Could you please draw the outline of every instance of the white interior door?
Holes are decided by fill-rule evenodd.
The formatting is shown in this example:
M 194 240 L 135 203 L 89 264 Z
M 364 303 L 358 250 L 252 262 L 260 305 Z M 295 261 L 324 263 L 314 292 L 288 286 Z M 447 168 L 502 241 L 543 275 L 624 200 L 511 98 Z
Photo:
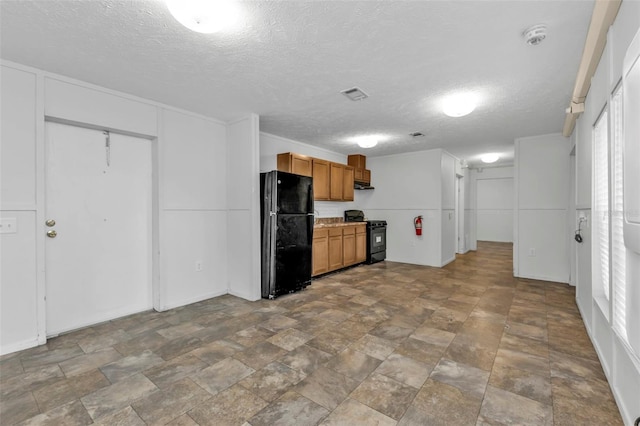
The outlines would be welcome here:
M 107 149 L 107 135 L 101 131 L 47 122 L 46 129 L 46 219 L 56 221 L 54 226 L 45 226 L 45 232 L 55 231 L 55 237 L 46 239 L 46 328 L 48 336 L 151 308 L 151 144 L 149 140 L 110 133 L 109 137 L 110 145 Z

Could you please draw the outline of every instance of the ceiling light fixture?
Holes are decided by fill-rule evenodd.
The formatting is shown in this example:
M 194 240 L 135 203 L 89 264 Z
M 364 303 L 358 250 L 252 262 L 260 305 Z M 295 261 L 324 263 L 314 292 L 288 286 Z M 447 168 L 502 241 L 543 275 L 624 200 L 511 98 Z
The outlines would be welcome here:
M 475 108 L 477 103 L 477 99 L 475 95 L 470 93 L 458 93 L 449 96 L 444 99 L 442 105 L 443 111 L 447 116 L 454 117 L 461 117 L 470 114 Z
M 380 140 L 384 139 L 384 137 L 380 135 L 365 135 L 361 136 L 355 137 L 349 139 L 350 141 L 358 144 L 362 148 L 371 148 L 377 145 Z
M 488 164 L 496 162 L 500 158 L 499 154 L 495 153 L 490 153 L 481 156 L 481 161 Z
M 539 44 L 546 38 L 547 28 L 546 24 L 538 24 L 529 28 L 523 32 L 523 36 L 527 44 L 535 46 Z
M 205 33 L 214 33 L 229 27 L 233 25 L 239 18 L 239 11 L 236 1 L 232 0 L 166 0 L 167 7 L 176 20 L 186 27 L 196 32 Z

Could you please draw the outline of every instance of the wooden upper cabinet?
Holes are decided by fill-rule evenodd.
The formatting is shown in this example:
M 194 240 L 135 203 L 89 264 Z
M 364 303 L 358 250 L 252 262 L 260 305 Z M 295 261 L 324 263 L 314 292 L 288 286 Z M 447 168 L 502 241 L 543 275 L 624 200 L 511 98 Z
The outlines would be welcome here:
M 349 155 L 348 158 L 348 165 L 354 167 L 354 169 L 365 169 L 366 167 L 366 156 L 358 154 L 353 154 L 355 155 Z
M 312 157 L 294 153 L 282 153 L 277 155 L 277 169 L 281 171 L 312 177 L 313 160 Z
M 299 154 L 289 152 L 277 154 L 277 170 L 305 176 L 309 176 L 313 178 L 314 193 L 314 200 L 323 201 L 354 201 L 354 183 L 363 183 L 365 175 L 370 176 L 369 171 L 362 168 L 357 168 L 353 166 L 328 161 Z M 359 165 L 365 164 L 365 156 L 358 155 L 357 157 L 362 157 L 358 162 Z M 351 156 L 349 156 L 351 162 Z
M 314 198 L 316 200 L 329 200 L 331 195 L 330 190 L 330 165 L 329 161 L 313 158 L 313 176 Z
M 344 172 L 345 166 L 341 164 L 335 163 L 330 163 L 330 200 L 343 200 L 344 182 Z
M 354 201 L 354 173 L 355 169 L 350 166 L 344 166 L 343 185 L 343 201 Z
M 366 170 L 366 156 L 358 154 L 348 156 L 348 165 L 354 167 L 354 182 L 362 184 L 369 185 L 371 180 L 371 175 L 370 170 Z
M 367 184 L 367 185 L 370 184 L 371 178 L 371 174 L 370 170 L 366 169 L 364 169 L 363 172 L 363 182 Z

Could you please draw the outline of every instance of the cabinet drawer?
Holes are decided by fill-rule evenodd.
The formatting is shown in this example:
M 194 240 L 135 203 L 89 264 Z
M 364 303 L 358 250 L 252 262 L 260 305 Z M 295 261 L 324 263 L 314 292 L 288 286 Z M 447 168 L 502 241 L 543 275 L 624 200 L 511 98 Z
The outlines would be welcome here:
M 337 227 L 333 228 L 328 228 L 329 236 L 342 236 L 342 228 L 340 227 Z
M 355 233 L 355 226 L 346 226 L 348 227 L 343 227 L 343 235 L 354 235 Z
M 355 226 L 355 231 L 357 234 L 366 233 L 366 225 L 359 225 Z
M 314 230 L 313 237 L 314 239 L 319 238 L 324 238 L 328 237 L 329 233 L 328 234 L 329 229 L 325 228 L 315 228 Z

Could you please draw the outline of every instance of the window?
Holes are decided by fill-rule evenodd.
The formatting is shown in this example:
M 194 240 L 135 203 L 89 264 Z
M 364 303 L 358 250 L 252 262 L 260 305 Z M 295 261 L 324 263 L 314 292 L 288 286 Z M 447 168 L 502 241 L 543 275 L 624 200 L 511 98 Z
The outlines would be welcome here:
M 626 315 L 626 251 L 623 233 L 624 222 L 623 199 L 623 146 L 622 123 L 622 90 L 619 86 L 614 93 L 611 100 L 611 135 L 612 139 L 611 162 L 611 205 L 612 209 L 611 220 L 611 251 L 612 257 L 611 266 L 612 272 L 611 276 L 613 299 L 613 327 L 623 340 L 627 342 Z
M 623 131 L 622 90 L 620 85 L 612 95 L 609 112 L 605 109 L 594 125 L 593 132 L 593 253 L 593 296 L 607 317 L 611 309 L 610 318 L 613 328 L 624 341 L 628 343 L 626 309 L 626 248 L 624 243 L 623 178 Z
M 609 301 L 610 285 L 609 264 L 610 260 L 609 221 L 610 210 L 609 205 L 609 154 L 608 131 L 608 114 L 605 109 L 595 123 L 593 133 L 593 201 L 594 205 L 593 218 L 593 250 L 594 258 L 593 263 L 594 297 L 602 296 Z

